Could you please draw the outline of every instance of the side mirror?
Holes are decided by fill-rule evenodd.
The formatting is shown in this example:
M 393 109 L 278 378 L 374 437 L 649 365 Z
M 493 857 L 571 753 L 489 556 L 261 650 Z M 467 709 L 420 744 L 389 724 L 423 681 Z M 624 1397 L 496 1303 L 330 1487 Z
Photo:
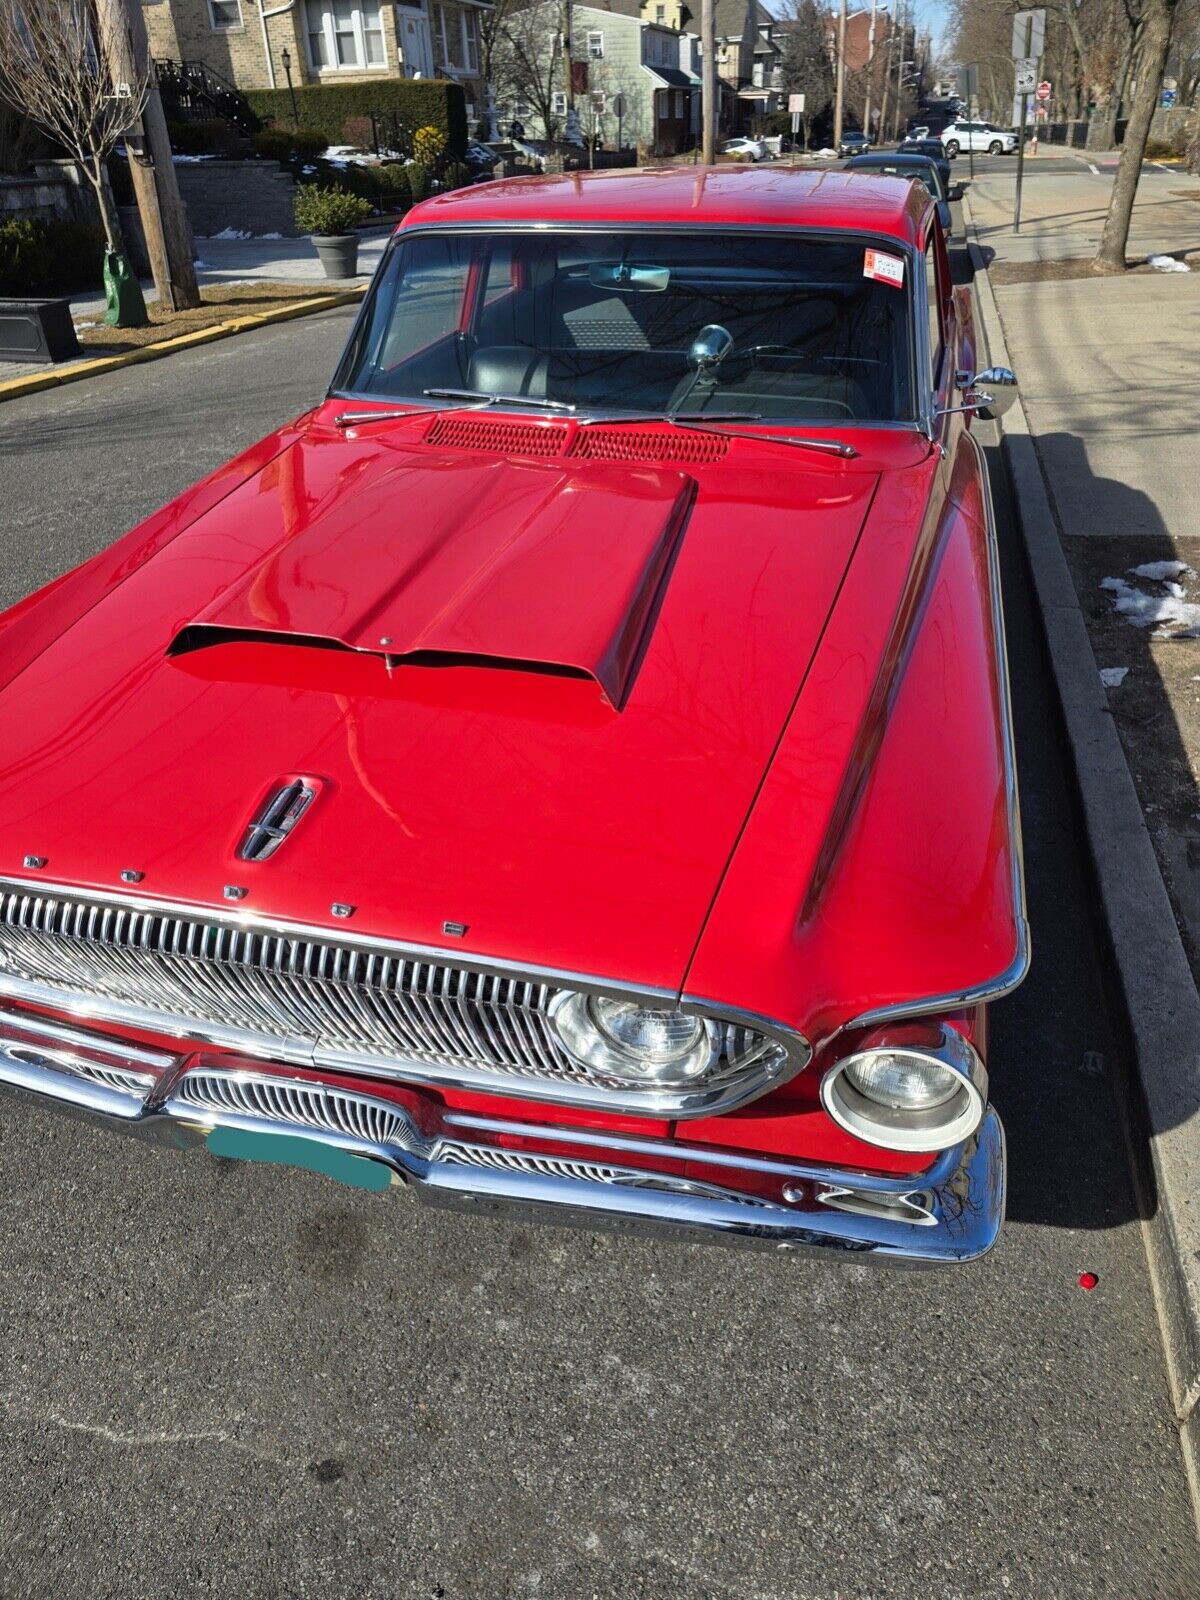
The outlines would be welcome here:
M 989 420 L 1002 416 L 1016 399 L 1018 388 L 1017 378 L 1011 369 L 994 365 L 974 375 L 961 370 L 955 373 L 955 387 L 963 394 L 963 404 L 942 409 L 937 415 L 964 413 L 978 415 L 981 419 Z

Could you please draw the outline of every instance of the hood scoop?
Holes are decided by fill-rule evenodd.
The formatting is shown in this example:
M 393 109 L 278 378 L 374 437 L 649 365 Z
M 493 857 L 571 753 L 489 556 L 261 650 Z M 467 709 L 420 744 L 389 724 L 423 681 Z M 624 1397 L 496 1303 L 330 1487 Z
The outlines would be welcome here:
M 235 641 L 354 651 L 413 666 L 488 666 L 592 679 L 613 708 L 623 706 L 649 638 L 692 503 L 694 481 L 678 470 L 590 465 L 577 475 L 565 464 L 462 460 L 449 460 L 433 474 L 401 464 L 347 486 L 280 536 L 263 558 L 174 635 L 167 654 L 179 655 Z

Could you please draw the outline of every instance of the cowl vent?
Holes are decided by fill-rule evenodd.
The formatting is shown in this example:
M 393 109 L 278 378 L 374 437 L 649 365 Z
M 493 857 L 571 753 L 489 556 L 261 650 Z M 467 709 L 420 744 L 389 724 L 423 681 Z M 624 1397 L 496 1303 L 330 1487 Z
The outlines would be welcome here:
M 569 429 L 559 424 L 457 416 L 437 417 L 426 433 L 424 441 L 427 445 L 484 451 L 507 455 L 546 458 L 564 455 L 570 441 Z
M 671 428 L 638 429 L 622 426 L 608 427 L 597 426 L 579 429 L 571 455 L 595 460 L 670 463 L 707 463 L 720 461 L 727 454 L 728 440 L 697 432 L 682 432 Z

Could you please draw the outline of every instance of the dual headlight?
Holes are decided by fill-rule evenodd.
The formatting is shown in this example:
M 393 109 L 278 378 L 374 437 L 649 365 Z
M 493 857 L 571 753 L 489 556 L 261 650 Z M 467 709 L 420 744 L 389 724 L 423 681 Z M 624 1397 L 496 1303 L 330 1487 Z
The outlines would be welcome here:
M 987 1073 L 977 1053 L 965 1038 L 949 1026 L 914 1025 L 890 1030 L 832 1066 L 821 1084 L 821 1099 L 829 1116 L 846 1131 L 876 1146 L 902 1151 L 923 1152 L 950 1148 L 966 1140 L 980 1124 L 987 1102 Z
M 689 1087 L 710 1076 L 722 1057 L 724 1028 L 719 1022 L 677 1009 L 659 1009 L 631 999 L 567 992 L 557 997 L 550 1012 L 562 1044 L 574 1059 L 600 1076 L 631 1087 L 676 1089 Z

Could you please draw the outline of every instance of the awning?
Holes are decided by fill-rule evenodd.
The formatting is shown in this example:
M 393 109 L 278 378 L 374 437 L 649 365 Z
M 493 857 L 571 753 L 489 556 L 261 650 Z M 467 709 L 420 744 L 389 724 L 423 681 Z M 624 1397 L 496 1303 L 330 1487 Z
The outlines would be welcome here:
M 700 79 L 680 69 L 660 65 L 652 66 L 642 63 L 643 67 L 653 79 L 658 87 L 674 89 L 697 89 L 701 86 Z

